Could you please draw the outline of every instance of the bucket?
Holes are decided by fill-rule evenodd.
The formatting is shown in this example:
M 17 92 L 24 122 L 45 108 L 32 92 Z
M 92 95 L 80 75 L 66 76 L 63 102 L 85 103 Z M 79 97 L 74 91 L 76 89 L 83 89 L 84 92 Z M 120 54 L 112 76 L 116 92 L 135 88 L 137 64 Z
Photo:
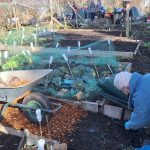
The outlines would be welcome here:
M 150 24 L 150 16 L 148 17 L 147 18 L 147 23 Z

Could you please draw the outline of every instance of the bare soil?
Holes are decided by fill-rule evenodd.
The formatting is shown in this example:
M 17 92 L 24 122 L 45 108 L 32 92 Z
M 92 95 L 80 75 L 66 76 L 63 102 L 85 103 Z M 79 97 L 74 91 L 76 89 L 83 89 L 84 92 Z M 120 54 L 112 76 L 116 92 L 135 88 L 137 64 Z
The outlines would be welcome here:
M 20 137 L 8 135 L 0 134 L 0 150 L 17 150 L 19 144 L 21 139 Z
M 97 114 L 89 113 L 87 117 L 82 119 L 83 120 L 78 123 L 77 122 L 77 127 L 75 131 L 68 138 L 69 144 L 68 142 L 69 150 L 111 150 L 109 149 L 118 150 L 129 150 L 130 147 L 140 147 L 144 139 L 146 139 L 149 137 L 146 131 L 147 130 L 142 129 L 137 131 L 126 131 L 124 128 L 123 123 L 117 122 L 101 114 Z

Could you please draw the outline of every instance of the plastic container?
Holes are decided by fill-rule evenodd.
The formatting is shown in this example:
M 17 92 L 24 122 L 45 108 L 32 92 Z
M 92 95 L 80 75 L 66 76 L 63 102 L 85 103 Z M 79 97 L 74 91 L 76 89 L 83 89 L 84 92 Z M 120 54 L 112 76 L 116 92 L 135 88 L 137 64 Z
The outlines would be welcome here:
M 147 18 L 147 23 L 150 24 L 150 16 L 148 17 Z

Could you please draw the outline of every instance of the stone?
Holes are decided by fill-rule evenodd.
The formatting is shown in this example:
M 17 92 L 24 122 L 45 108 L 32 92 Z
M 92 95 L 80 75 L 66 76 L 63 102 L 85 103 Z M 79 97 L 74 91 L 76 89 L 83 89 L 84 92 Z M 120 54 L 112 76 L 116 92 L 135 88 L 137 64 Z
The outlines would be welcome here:
M 122 116 L 122 114 L 123 108 L 118 107 L 106 104 L 105 106 L 104 104 L 103 113 L 103 114 L 107 116 L 115 119 L 119 119 L 120 120 Z
M 82 101 L 81 106 L 83 109 L 94 113 L 99 111 L 98 108 L 98 106 L 99 104 L 95 102 L 92 102 Z
M 78 92 L 74 97 L 76 100 L 80 100 L 84 97 L 84 93 L 83 92 Z

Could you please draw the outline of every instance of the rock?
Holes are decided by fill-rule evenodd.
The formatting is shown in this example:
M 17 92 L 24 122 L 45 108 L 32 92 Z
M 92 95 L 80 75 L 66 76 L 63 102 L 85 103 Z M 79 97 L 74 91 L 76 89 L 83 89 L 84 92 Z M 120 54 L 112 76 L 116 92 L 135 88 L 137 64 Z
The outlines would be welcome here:
M 79 100 L 83 99 L 84 95 L 84 93 L 83 92 L 79 92 L 73 97 L 77 100 Z

